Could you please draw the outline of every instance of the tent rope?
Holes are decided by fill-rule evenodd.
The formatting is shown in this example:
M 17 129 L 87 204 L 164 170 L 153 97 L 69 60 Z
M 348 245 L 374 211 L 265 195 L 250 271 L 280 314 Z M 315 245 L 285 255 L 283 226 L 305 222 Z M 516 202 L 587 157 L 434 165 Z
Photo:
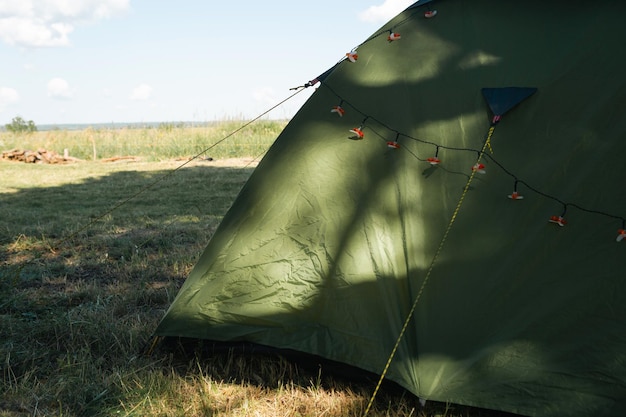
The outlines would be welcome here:
M 422 284 L 419 289 L 411 308 L 409 311 L 394 345 L 378 380 L 377 384 L 363 413 L 363 417 L 367 416 L 372 407 L 376 397 L 384 380 L 401 342 L 405 334 L 426 286 L 432 274 L 434 267 L 442 251 L 454 223 L 459 213 L 477 171 L 472 170 L 446 228 L 435 253 L 430 263 Z M 485 152 L 490 146 L 491 138 L 496 126 L 492 124 L 490 128 L 481 150 L 478 155 L 476 163 L 480 162 Z
M 94 224 L 101 220 L 129 202 L 134 199 L 153 188 L 176 173 L 191 162 L 199 158 L 207 152 L 225 141 L 291 99 L 304 90 L 299 89 L 276 104 L 261 113 L 252 119 L 243 124 L 220 139 L 198 153 L 183 163 L 172 170 L 164 174 L 151 183 L 140 189 L 133 194 L 99 215 L 95 217 L 90 221 L 72 233 L 58 241 L 55 246 L 57 247 L 69 241 L 82 232 L 88 229 Z M 52 253 L 55 253 L 55 249 L 50 244 L 49 249 Z
M 295 92 L 242 125 L 219 140 L 203 150 L 171 171 L 163 175 L 130 196 L 94 218 L 75 231 L 53 243 L 48 245 L 48 249 L 51 253 L 55 254 L 58 247 L 68 242 L 79 234 L 90 228 L 93 225 L 137 197 L 151 189 L 174 174 L 194 160 L 199 158 L 207 152 L 236 134 L 272 111 L 303 91 L 303 88 L 297 88 Z M 19 277 L 28 262 L 22 265 L 11 274 L 15 277 Z M 262 154 L 256 156 L 246 167 L 261 156 Z M 12 298 L 5 303 L 0 305 L 1 307 L 12 301 Z M 149 241 L 145 241 L 140 245 L 144 245 Z
M 243 166 L 242 165 L 242 169 L 246 169 L 256 162 L 266 154 L 268 150 L 264 150 L 257 155 L 255 156 Z M 137 248 L 143 248 L 146 244 L 154 239 L 154 237 L 150 237 L 148 238 L 142 242 L 136 245 Z M 163 228 L 160 229 L 162 232 L 166 230 L 170 227 L 178 222 L 177 220 L 171 220 L 168 224 L 164 225 Z

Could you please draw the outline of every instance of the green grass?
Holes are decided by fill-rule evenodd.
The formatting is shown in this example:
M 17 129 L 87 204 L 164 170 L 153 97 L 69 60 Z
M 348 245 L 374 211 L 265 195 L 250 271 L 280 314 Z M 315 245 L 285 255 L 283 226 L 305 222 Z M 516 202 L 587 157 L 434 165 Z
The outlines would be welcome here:
M 228 123 L 198 132 L 178 128 L 116 131 L 45 132 L 23 137 L 0 134 L 0 150 L 15 148 L 71 148 L 71 154 L 89 160 L 91 141 L 97 144 L 98 158 L 126 154 L 138 156 L 140 161 L 108 163 L 93 161 L 61 165 L 47 165 L 0 161 L 0 416 L 277 416 L 361 416 L 373 390 L 372 383 L 347 383 L 322 373 L 307 371 L 281 357 L 249 357 L 232 353 L 208 357 L 186 356 L 161 348 L 148 355 L 144 354 L 152 333 L 253 168 L 244 164 L 229 167 L 221 158 L 256 156 L 266 151 L 282 127 L 282 123 L 263 122 L 210 150 L 216 161 L 177 162 L 220 140 L 238 126 Z M 432 403 L 421 411 L 416 400 L 408 395 L 384 391 L 378 398 L 371 416 L 480 416 L 480 411 Z M 195 142 L 182 140 L 197 134 Z
M 70 156 L 85 160 L 94 160 L 124 156 L 138 156 L 148 161 L 157 161 L 175 158 L 186 158 L 200 155 L 217 159 L 245 156 L 257 157 L 267 150 L 267 145 L 273 141 L 287 122 L 281 121 L 259 120 L 237 133 L 236 140 L 228 140 L 228 146 L 214 146 L 244 124 L 240 121 L 232 120 L 197 127 L 177 127 L 170 124 L 163 124 L 156 128 L 88 129 L 80 131 L 64 130 L 41 131 L 28 134 L 14 134 L 7 132 L 0 132 L 0 150 L 20 149 L 35 150 L 42 148 L 62 154 L 66 148 Z

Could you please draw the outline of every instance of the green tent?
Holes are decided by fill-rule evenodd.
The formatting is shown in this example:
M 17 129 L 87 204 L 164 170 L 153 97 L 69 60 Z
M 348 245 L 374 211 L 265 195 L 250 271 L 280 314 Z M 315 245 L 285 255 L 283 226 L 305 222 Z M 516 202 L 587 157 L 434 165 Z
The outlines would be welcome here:
M 616 416 L 626 412 L 626 62 L 626 2 L 553 1 L 445 0 L 416 2 L 357 47 L 322 75 L 305 85 L 317 89 L 277 139 L 242 190 L 157 329 L 155 335 L 250 343 L 313 354 L 382 375 L 423 399 L 448 402 L 534 416 Z

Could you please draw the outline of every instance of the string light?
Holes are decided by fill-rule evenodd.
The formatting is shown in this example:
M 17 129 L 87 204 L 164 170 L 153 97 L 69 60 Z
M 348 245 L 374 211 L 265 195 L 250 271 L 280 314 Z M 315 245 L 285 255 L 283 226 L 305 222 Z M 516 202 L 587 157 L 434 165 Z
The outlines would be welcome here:
M 514 188 L 513 192 L 509 195 L 508 196 L 509 199 L 514 200 L 520 200 L 524 198 L 523 196 L 518 193 L 517 189 L 517 185 L 519 181 L 516 178 L 513 189 Z
M 398 140 L 400 134 L 398 133 L 397 132 L 396 137 L 393 141 L 387 141 L 386 143 L 389 148 L 395 149 L 399 149 L 400 147 Z
M 361 125 L 360 127 L 357 127 L 350 129 L 350 132 L 354 134 L 356 136 L 350 137 L 354 139 L 359 139 L 359 140 L 364 138 L 364 134 L 362 130 L 363 129 Z
M 363 131 L 365 123 L 369 117 L 365 117 L 361 123 L 359 127 L 356 127 L 349 130 L 355 136 L 350 137 L 350 139 L 360 140 L 364 138 L 364 133 Z
M 485 165 L 482 163 L 478 162 L 472 167 L 472 171 L 473 171 L 480 174 L 486 174 Z
M 567 210 L 567 206 L 565 203 L 563 206 L 563 210 L 562 214 L 558 216 L 554 215 L 550 217 L 549 222 L 556 224 L 561 227 L 566 226 L 567 222 L 565 219 L 565 215 Z
M 549 222 L 554 223 L 562 227 L 566 225 L 567 223 L 563 216 L 556 216 L 554 215 L 550 217 Z
M 436 146 L 436 150 L 435 155 L 436 156 L 427 158 L 427 162 L 432 165 L 435 166 L 439 165 L 441 162 L 438 156 L 439 151 L 440 147 L 438 146 Z
M 401 35 L 392 31 L 390 31 L 390 33 L 388 37 L 387 38 L 388 42 L 392 42 L 401 39 Z
M 344 113 L 345 115 L 345 110 L 342 106 L 343 102 L 343 100 L 342 100 L 339 105 L 335 106 L 331 109 L 331 113 L 336 113 L 339 117 L 343 117 Z

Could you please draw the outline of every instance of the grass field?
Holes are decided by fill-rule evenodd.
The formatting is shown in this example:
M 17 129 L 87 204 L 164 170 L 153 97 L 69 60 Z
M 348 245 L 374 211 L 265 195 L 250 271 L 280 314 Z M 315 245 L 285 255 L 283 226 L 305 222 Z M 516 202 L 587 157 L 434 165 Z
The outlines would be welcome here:
M 374 384 L 365 381 L 345 382 L 323 372 L 306 370 L 280 357 L 249 357 L 230 352 L 209 357 L 185 356 L 161 348 L 146 356 L 145 352 L 153 331 L 222 218 L 254 168 L 256 158 L 264 154 L 285 123 L 261 121 L 222 141 L 241 125 L 231 121 L 205 128 L 164 127 L 156 129 L 88 130 L 77 132 L 51 131 L 21 137 L 0 132 L 0 150 L 46 148 L 61 153 L 65 149 L 83 162 L 53 165 L 0 161 L 0 416 L 361 416 L 370 398 Z M 380 393 L 370 416 L 487 416 L 488 412 L 430 403 L 423 410 L 412 396 L 392 391 Z M 114 156 L 134 156 L 114 162 L 101 162 Z M 187 158 L 198 155 L 211 156 L 212 160 Z
M 212 123 L 201 127 L 181 127 L 171 124 L 163 124 L 155 128 L 134 129 L 130 128 L 114 129 L 56 130 L 34 132 L 30 134 L 13 134 L 6 132 L 0 132 L 0 152 L 16 148 L 32 150 L 43 148 L 63 154 L 65 148 L 72 157 L 88 161 L 124 156 L 140 156 L 147 161 L 159 161 L 177 158 L 197 156 L 219 159 L 246 156 L 256 157 L 261 155 L 276 137 L 277 133 L 286 125 L 285 121 L 259 120 L 240 130 L 231 139 L 229 135 L 241 128 L 245 124 L 235 120 Z M 220 141 L 226 138 L 225 142 L 222 146 Z

